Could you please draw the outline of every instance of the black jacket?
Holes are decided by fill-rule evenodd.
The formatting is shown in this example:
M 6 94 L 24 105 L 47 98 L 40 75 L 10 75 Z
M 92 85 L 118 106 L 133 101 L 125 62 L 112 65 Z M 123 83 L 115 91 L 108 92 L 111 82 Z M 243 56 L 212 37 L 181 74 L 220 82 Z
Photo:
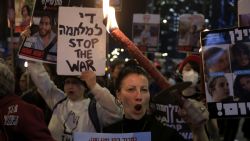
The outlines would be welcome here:
M 145 116 L 140 120 L 131 120 L 124 118 L 123 120 L 116 123 L 108 127 L 104 128 L 104 132 L 107 133 L 122 133 L 141 132 L 151 132 L 151 141 L 184 141 L 184 139 L 179 135 L 177 131 L 166 126 L 164 126 L 156 120 L 153 116 L 147 116 L 149 115 Z

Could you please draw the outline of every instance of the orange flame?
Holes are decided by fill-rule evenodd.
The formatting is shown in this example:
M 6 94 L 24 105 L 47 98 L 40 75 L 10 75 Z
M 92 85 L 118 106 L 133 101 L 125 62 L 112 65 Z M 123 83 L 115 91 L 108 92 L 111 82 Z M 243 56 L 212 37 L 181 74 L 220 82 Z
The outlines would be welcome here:
M 104 20 L 106 17 L 107 21 L 106 29 L 110 34 L 110 30 L 111 31 L 116 28 L 118 28 L 118 25 L 116 19 L 115 13 L 115 9 L 114 7 L 110 7 L 109 4 L 109 0 L 103 0 L 103 12 Z

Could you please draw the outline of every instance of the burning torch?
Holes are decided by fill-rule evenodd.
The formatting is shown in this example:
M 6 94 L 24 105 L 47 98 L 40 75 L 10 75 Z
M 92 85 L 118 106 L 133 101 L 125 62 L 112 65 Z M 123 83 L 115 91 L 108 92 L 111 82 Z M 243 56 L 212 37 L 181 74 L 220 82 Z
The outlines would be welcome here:
M 103 10 L 104 18 L 106 21 L 106 29 L 109 34 L 117 41 L 122 44 L 123 48 L 125 48 L 129 53 L 131 55 L 135 58 L 138 62 L 152 77 L 161 88 L 162 89 L 166 89 L 170 87 L 171 86 L 169 82 L 167 80 L 157 69 L 150 61 L 147 57 L 145 57 L 135 44 L 119 29 L 116 19 L 115 14 L 115 10 L 114 8 L 109 6 L 109 0 L 103 0 Z M 178 92 L 176 91 L 174 96 L 175 96 L 180 106 L 184 103 L 182 101 L 181 99 L 181 95 L 179 94 L 175 94 Z M 179 93 L 181 91 L 177 89 Z

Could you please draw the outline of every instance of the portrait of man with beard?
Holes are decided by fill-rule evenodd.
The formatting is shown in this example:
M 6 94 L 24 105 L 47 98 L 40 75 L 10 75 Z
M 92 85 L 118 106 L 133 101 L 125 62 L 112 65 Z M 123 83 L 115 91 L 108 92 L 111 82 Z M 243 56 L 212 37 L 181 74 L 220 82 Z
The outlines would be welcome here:
M 57 40 L 56 33 L 52 31 L 52 19 L 50 16 L 46 15 L 45 15 L 41 17 L 38 27 L 38 32 L 31 36 L 36 38 L 36 43 L 35 41 L 33 47 L 34 49 L 43 50 L 44 52 L 44 58 L 42 59 L 52 61 L 56 61 L 56 58 L 57 44 L 56 45 Z

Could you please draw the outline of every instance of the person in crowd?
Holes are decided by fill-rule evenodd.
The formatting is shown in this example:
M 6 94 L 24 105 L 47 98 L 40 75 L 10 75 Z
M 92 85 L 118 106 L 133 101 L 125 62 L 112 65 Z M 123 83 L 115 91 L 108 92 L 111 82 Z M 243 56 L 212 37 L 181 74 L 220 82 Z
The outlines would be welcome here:
M 123 61 L 125 60 L 118 59 L 114 60 L 112 63 L 111 61 L 110 68 L 110 77 L 108 78 L 107 87 L 111 93 L 111 94 L 115 96 L 115 83 L 116 83 L 115 81 L 119 73 L 124 66 L 125 62 Z
M 30 62 L 28 69 L 32 79 L 39 91 L 51 110 L 53 110 L 51 119 L 49 125 L 49 129 L 56 140 L 67 140 L 72 141 L 73 137 L 72 134 L 75 132 L 96 132 L 94 124 L 91 120 L 88 109 L 90 102 L 90 98 L 86 97 L 87 93 L 91 93 L 96 100 L 96 104 L 97 118 L 99 119 L 99 123 L 101 127 L 107 126 L 117 121 L 122 119 L 122 112 L 120 108 L 115 104 L 115 99 L 113 95 L 105 88 L 100 86 L 96 81 L 96 77 L 94 72 L 90 71 L 86 71 L 82 73 L 80 77 L 74 76 L 65 76 L 64 87 L 64 92 L 58 88 L 50 78 L 48 74 L 42 65 L 38 63 Z
M 156 120 L 153 115 L 148 115 L 147 112 L 149 108 L 150 97 L 149 90 L 149 79 L 147 74 L 144 69 L 136 65 L 131 66 L 125 66 L 121 71 L 116 81 L 116 87 L 117 103 L 124 111 L 124 119 L 108 127 L 104 128 L 104 133 L 120 133 L 143 132 L 151 132 L 151 141 L 181 140 L 185 140 L 175 130 L 163 125 Z M 199 140 L 205 141 L 208 140 L 204 128 L 204 122 L 196 122 L 199 121 L 205 121 L 202 119 L 208 119 L 208 112 L 205 110 L 204 105 L 196 101 L 188 100 L 183 99 L 184 104 L 181 110 L 180 108 L 179 114 L 190 124 L 190 128 L 192 128 L 194 141 Z M 199 110 L 200 107 L 204 108 L 204 110 Z
M 169 83 L 171 84 L 169 85 L 175 85 L 176 84 L 176 80 L 174 78 L 174 74 L 172 72 L 168 71 L 167 70 L 164 74 L 164 75 Z
M 150 77 L 149 80 L 149 92 L 151 96 L 153 96 L 160 92 L 161 90 L 160 86 L 158 85 L 154 78 L 153 78 L 149 76 Z M 155 60 L 153 64 L 156 69 L 157 69 L 161 74 L 162 68 L 161 64 L 157 61 Z
M 245 43 L 239 42 L 241 43 L 236 43 L 236 44 L 232 46 L 231 51 L 233 58 L 234 58 L 232 62 L 232 69 L 235 71 L 245 70 L 250 69 L 250 53 L 249 46 Z
M 220 75 L 222 76 L 218 76 L 212 77 L 210 78 L 208 84 L 208 91 L 212 98 L 212 102 L 217 102 L 228 101 L 232 101 L 234 97 L 230 96 L 230 93 L 228 81 L 224 75 Z
M 159 62 L 155 62 L 154 65 L 161 74 L 162 72 L 164 76 L 169 83 L 171 85 L 175 85 L 176 83 L 176 82 L 173 78 L 173 77 L 172 73 L 168 71 L 164 73 L 162 71 L 162 67 Z M 155 78 L 154 80 L 151 76 L 149 82 L 149 91 L 151 96 L 153 96 L 160 92 L 161 90 L 160 86 L 159 86 L 155 80 Z
M 44 55 L 43 59 L 48 61 L 52 61 L 55 62 L 56 60 L 57 43 L 56 45 L 57 38 L 56 33 L 54 33 L 52 29 L 53 23 L 52 18 L 48 15 L 43 15 L 40 20 L 38 30 L 38 32 L 31 36 L 35 38 L 36 38 L 36 42 L 34 44 L 33 48 L 36 49 L 44 51 Z M 29 34 L 29 33 L 30 32 L 26 33 Z
M 27 27 L 30 25 L 31 19 L 31 11 L 29 6 L 27 5 L 23 5 L 23 6 L 21 10 L 22 20 L 20 24 L 21 30 L 22 31 L 24 31 L 26 28 Z
M 27 72 L 23 72 L 20 78 L 19 83 L 20 92 L 21 94 L 17 94 L 21 96 L 23 94 L 21 93 L 23 93 L 29 89 L 30 85 L 31 84 L 27 81 L 29 81 L 28 78 L 29 80 Z
M 199 99 L 201 91 L 200 76 L 200 66 L 201 58 L 197 55 L 190 55 L 183 60 L 179 66 L 178 70 L 182 77 L 182 81 L 186 82 L 187 81 L 193 82 L 192 83 L 192 85 L 184 90 L 183 89 L 182 95 L 186 98 L 192 98 L 196 99 L 197 98 Z
M 182 77 L 182 81 L 187 82 L 185 81 L 189 81 L 192 82 L 191 86 L 190 86 L 182 91 L 182 96 L 186 98 L 194 99 L 203 102 L 205 105 L 205 94 L 202 94 L 201 83 L 200 77 L 202 77 L 200 72 L 201 59 L 199 55 L 189 55 L 182 61 L 178 68 L 178 70 Z M 217 141 L 219 140 L 219 130 L 216 119 L 209 119 L 206 125 L 207 133 L 210 139 Z
M 21 93 L 20 95 L 22 99 L 28 103 L 33 104 L 40 108 L 43 111 L 45 119 L 46 124 L 48 125 L 49 122 L 51 117 L 51 111 L 44 100 L 43 99 L 37 90 L 37 89 L 33 83 L 28 72 L 26 70 L 21 76 L 19 81 L 19 85 Z
M 205 50 L 204 54 L 205 66 L 205 68 L 203 69 L 207 70 L 207 73 L 221 72 L 228 73 L 230 72 L 230 65 L 229 60 L 228 51 L 222 48 L 216 47 L 212 47 Z
M 3 141 L 18 141 L 16 140 L 23 141 L 54 141 L 44 121 L 44 117 L 42 111 L 34 105 L 26 103 L 18 96 L 14 94 L 15 84 L 14 74 L 10 70 L 3 62 L 0 62 L 0 88 L 1 86 L 0 93 L 0 140 Z

